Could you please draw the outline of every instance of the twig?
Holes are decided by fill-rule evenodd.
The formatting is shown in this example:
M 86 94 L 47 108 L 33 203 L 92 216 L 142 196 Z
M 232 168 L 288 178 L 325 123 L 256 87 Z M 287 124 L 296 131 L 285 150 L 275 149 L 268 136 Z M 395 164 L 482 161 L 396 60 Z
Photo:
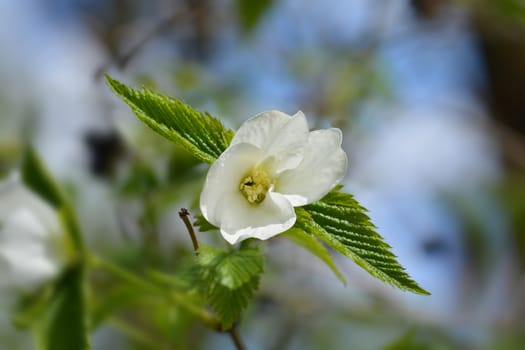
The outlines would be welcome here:
M 90 253 L 88 260 L 92 267 L 102 269 L 123 280 L 135 286 L 136 287 L 153 294 L 160 293 L 177 305 L 194 315 L 201 320 L 212 329 L 220 329 L 220 323 L 218 319 L 208 311 L 202 308 L 196 307 L 185 300 L 185 295 L 182 295 L 175 290 L 171 290 L 167 294 L 165 290 L 143 278 L 137 276 L 125 269 L 99 256 Z
M 182 208 L 179 212 L 179 217 L 181 218 L 185 225 L 192 241 L 193 247 L 197 256 L 199 247 L 198 243 L 193 226 L 190 221 L 189 218 L 190 213 L 186 208 Z M 236 350 L 247 350 L 243 342 L 239 333 L 238 328 L 235 323 L 227 332 L 232 340 L 235 346 Z
M 189 217 L 190 214 L 188 210 L 184 208 L 182 208 L 179 212 L 179 217 L 181 218 L 185 225 L 190 236 L 193 246 L 196 255 L 198 255 L 198 251 L 199 247 L 197 239 L 195 233 L 194 229 L 188 217 Z
M 240 336 L 237 325 L 234 325 L 228 332 L 237 350 L 246 350 L 246 348 Z
M 139 343 L 148 348 L 155 349 L 164 349 L 166 350 L 170 348 L 168 345 L 164 345 L 164 340 L 161 344 L 157 336 L 154 340 L 149 334 L 138 327 L 129 324 L 115 317 L 109 319 L 108 323 L 116 329 L 136 342 Z
M 111 59 L 99 67 L 94 74 L 95 79 L 100 79 L 109 68 L 114 65 L 123 70 L 131 60 L 131 59 L 137 55 L 147 43 L 167 29 L 179 20 L 189 16 L 188 15 L 187 11 L 181 11 L 173 14 L 161 21 L 149 32 L 134 46 L 126 52 Z

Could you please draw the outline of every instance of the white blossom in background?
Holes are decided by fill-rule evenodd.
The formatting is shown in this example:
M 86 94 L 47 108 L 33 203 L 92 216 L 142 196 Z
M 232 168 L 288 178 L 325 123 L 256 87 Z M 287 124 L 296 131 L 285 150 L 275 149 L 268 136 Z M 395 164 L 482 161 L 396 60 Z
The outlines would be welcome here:
M 16 176 L 0 182 L 0 288 L 10 288 L 31 289 L 56 276 L 60 271 L 65 259 L 61 244 L 62 240 L 61 225 L 54 209 L 26 188 Z
M 267 111 L 259 114 L 248 120 L 240 127 L 227 150 L 216 160 L 209 170 L 200 200 L 201 211 L 206 219 L 212 224 L 219 227 L 224 239 L 232 244 L 248 238 L 268 239 L 287 230 L 294 225 L 296 218 L 294 207 L 308 204 L 320 199 L 342 180 L 345 175 L 347 167 L 347 155 L 341 148 L 342 132 L 337 128 L 309 131 L 307 121 L 303 113 L 299 112 L 293 116 L 277 111 Z

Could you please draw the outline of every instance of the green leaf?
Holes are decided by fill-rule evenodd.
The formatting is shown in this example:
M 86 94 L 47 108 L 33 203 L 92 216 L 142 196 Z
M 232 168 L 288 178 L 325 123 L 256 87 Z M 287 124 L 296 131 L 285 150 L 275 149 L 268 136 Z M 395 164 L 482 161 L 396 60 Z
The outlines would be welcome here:
M 257 290 L 259 285 L 259 276 L 255 276 L 239 288 L 235 289 L 231 289 L 219 284 L 214 284 L 209 288 L 208 297 L 208 301 L 221 320 L 221 326 L 222 330 L 228 330 L 238 321 L 242 312 L 252 299 L 255 290 Z
M 142 291 L 138 291 L 134 288 L 130 288 L 127 286 L 119 286 L 115 287 L 110 287 L 108 291 L 92 300 L 90 304 L 91 315 L 90 320 L 90 325 L 93 330 L 111 317 L 115 315 L 120 311 L 130 306 L 135 306 L 140 303 L 141 300 L 145 298 L 155 298 L 149 294 Z
M 236 2 L 238 15 L 241 23 L 245 31 L 250 32 L 255 28 L 259 21 L 267 10 L 272 6 L 274 0 L 259 0 L 255 1 L 251 0 L 237 0 Z
M 54 293 L 50 300 L 44 316 L 39 325 L 39 349 L 46 350 L 86 350 L 90 348 L 88 337 L 86 311 L 84 300 L 84 267 L 80 264 L 72 266 L 64 272 L 56 284 Z
M 21 326 L 27 326 L 34 325 L 38 331 L 39 348 L 45 350 L 52 350 L 89 349 L 88 333 L 86 323 L 84 285 L 84 267 L 82 261 L 84 246 L 75 211 L 58 185 L 50 175 L 36 153 L 32 148 L 28 148 L 23 159 L 21 167 L 22 178 L 27 186 L 56 209 L 60 216 L 76 254 L 76 259 L 71 259 L 72 263 L 64 269 L 59 279 L 51 286 L 47 286 L 42 290 L 23 300 L 19 312 L 15 315 L 14 322 Z
M 264 269 L 264 257 L 258 249 L 248 248 L 230 252 L 225 252 L 211 247 L 201 246 L 199 250 L 199 254 L 195 261 L 196 265 L 193 272 L 194 283 L 197 289 L 204 297 L 220 319 L 223 331 L 229 329 L 238 319 L 241 313 L 251 300 L 254 292 L 258 288 L 260 277 Z
M 65 202 L 64 195 L 57 184 L 44 166 L 36 153 L 32 147 L 28 147 L 24 155 L 21 166 L 22 179 L 27 186 L 34 192 L 51 205 L 57 209 L 63 206 Z
M 22 296 L 19 300 L 14 311 L 12 318 L 13 324 L 17 327 L 24 329 L 33 326 L 45 311 L 54 290 L 52 286 L 47 285 L 27 295 Z
M 21 167 L 22 178 L 24 182 L 29 188 L 57 210 L 62 218 L 62 221 L 72 243 L 74 248 L 78 252 L 84 252 L 84 245 L 77 219 L 73 208 L 61 189 L 49 173 L 35 151 L 30 147 L 28 147 L 24 156 Z
M 420 294 L 429 295 L 427 291 L 423 289 L 409 276 L 398 262 L 395 255 L 390 251 L 390 247 L 376 231 L 365 210 L 350 194 L 339 192 L 337 188 L 318 201 L 301 208 L 296 208 L 297 220 L 295 227 L 315 236 L 340 253 L 351 259 L 373 276 L 398 288 Z
M 425 350 L 440 349 L 442 348 L 435 339 L 429 340 L 424 342 L 416 337 L 415 329 L 412 328 L 405 332 L 400 338 L 395 340 L 389 344 L 385 345 L 381 350 Z
M 226 128 L 216 119 L 210 115 L 196 110 L 176 98 L 168 97 L 144 88 L 140 90 L 129 87 L 106 75 L 107 84 L 111 87 L 115 94 L 128 104 L 137 117 L 157 133 L 181 146 L 203 162 L 212 163 L 220 156 L 229 145 L 234 134 L 232 130 Z
M 282 234 L 296 244 L 304 248 L 324 262 L 332 271 L 341 282 L 346 285 L 346 280 L 335 264 L 330 253 L 324 245 L 314 236 L 310 233 L 297 228 L 293 228 Z
M 219 228 L 211 224 L 204 218 L 202 214 L 199 214 L 195 216 L 195 220 L 193 224 L 194 226 L 198 228 L 200 232 L 205 232 L 215 230 L 219 230 Z

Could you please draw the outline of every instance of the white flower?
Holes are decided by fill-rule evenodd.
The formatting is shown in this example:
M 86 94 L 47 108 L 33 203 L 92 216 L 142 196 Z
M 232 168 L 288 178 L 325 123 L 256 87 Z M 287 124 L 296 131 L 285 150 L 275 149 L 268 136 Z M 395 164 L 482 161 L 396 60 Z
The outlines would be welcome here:
M 24 289 L 34 288 L 43 282 L 54 277 L 59 273 L 63 263 L 61 251 L 61 237 L 60 224 L 56 212 L 46 203 L 23 186 L 18 178 L 13 178 L 0 183 L 0 287 L 12 287 Z
M 203 216 L 212 224 L 219 227 L 222 235 L 231 244 L 249 238 L 267 239 L 287 230 L 294 225 L 296 218 L 294 207 L 308 204 L 320 199 L 342 180 L 347 170 L 347 157 L 341 147 L 342 135 L 341 130 L 333 128 L 310 132 L 304 115 L 301 111 L 292 116 L 276 111 L 262 112 L 245 122 L 237 132 L 229 147 L 211 166 L 200 199 L 200 205 Z

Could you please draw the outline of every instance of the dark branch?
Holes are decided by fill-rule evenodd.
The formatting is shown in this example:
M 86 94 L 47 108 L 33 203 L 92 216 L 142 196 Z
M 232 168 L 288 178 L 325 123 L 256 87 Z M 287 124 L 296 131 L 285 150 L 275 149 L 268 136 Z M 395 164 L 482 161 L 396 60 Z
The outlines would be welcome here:
M 190 214 L 188 210 L 184 208 L 182 208 L 179 212 L 179 217 L 181 218 L 185 225 L 190 236 L 193 246 L 196 255 L 198 255 L 198 251 L 199 247 L 195 232 L 193 227 L 189 219 Z

